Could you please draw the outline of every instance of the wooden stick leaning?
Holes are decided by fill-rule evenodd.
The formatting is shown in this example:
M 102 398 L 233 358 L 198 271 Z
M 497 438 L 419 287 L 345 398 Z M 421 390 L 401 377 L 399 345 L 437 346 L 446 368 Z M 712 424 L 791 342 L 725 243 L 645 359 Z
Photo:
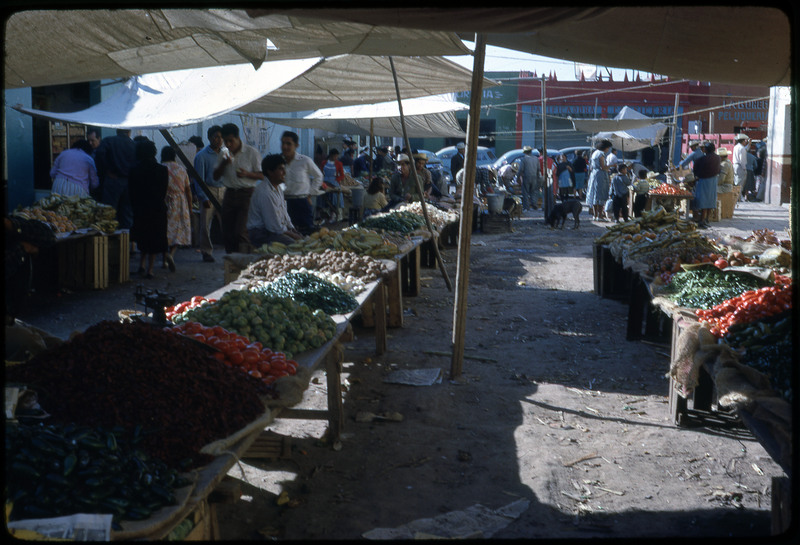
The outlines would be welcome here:
M 441 272 L 448 290 L 452 292 L 452 285 L 448 275 L 439 251 L 438 245 L 435 241 L 435 233 L 428 214 L 424 194 L 424 190 L 417 175 L 415 166 L 412 158 L 411 169 L 412 175 L 421 198 L 420 198 L 423 215 L 428 229 L 434 242 L 433 246 L 439 268 Z M 389 56 L 394 82 L 403 134 L 403 138 L 406 148 L 411 152 L 410 143 L 407 134 L 406 125 L 402 106 L 397 75 L 392 57 Z

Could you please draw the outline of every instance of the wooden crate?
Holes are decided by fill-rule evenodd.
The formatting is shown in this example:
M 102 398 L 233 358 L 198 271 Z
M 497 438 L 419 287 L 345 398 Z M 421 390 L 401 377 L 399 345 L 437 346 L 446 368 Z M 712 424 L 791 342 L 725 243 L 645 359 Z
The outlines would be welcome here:
M 498 214 L 494 213 L 482 213 L 480 216 L 480 228 L 483 233 L 488 234 L 492 234 L 512 232 L 511 222 L 511 218 L 507 211 Z
M 261 433 L 252 444 L 248 450 L 243 456 L 243 458 L 278 459 L 287 459 L 291 458 L 291 437 L 280 435 L 270 430 Z
M 58 244 L 58 267 L 59 275 L 58 284 L 60 288 L 79 289 L 106 289 L 108 285 L 108 239 L 104 236 L 88 236 L 74 239 L 75 240 L 65 239 Z
M 718 199 L 720 203 L 720 219 L 729 219 L 733 217 L 734 210 L 738 194 L 735 187 L 733 191 L 726 193 L 718 193 Z
M 130 281 L 130 239 L 129 232 L 125 231 L 119 231 L 112 234 L 107 235 L 108 243 L 108 284 L 118 284 Z

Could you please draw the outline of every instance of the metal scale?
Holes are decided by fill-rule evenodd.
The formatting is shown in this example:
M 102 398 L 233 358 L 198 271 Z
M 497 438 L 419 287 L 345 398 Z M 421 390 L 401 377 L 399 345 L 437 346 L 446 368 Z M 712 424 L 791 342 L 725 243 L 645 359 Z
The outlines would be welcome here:
M 139 319 L 147 322 L 148 310 L 152 310 L 152 317 L 150 321 L 155 324 L 165 326 L 167 322 L 165 311 L 165 307 L 174 305 L 176 300 L 174 296 L 154 290 L 150 290 L 144 291 L 144 287 L 141 284 L 136 286 L 135 296 L 136 304 L 144 307 L 144 315 Z

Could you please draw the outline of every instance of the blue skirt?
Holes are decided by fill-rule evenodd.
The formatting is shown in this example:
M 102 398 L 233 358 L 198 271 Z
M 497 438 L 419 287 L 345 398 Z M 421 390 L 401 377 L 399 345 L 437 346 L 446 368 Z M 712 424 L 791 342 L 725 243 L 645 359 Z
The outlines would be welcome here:
M 602 170 L 597 169 L 591 171 L 589 178 L 586 199 L 586 205 L 605 205 L 609 197 L 609 179 L 607 173 Z
M 695 185 L 695 205 L 696 209 L 716 209 L 717 205 L 717 177 L 715 176 L 710 178 L 698 179 Z
M 575 190 L 579 190 L 583 189 L 586 176 L 586 172 L 576 172 L 578 173 L 574 173 L 575 183 Z

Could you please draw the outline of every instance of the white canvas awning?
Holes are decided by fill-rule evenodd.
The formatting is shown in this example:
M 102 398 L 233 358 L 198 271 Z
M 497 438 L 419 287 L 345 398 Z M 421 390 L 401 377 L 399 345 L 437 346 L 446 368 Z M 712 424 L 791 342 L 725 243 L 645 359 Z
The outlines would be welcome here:
M 14 108 L 27 114 L 48 119 L 108 128 L 155 129 L 175 127 L 198 122 L 230 112 L 266 113 L 315 110 L 321 107 L 347 105 L 397 99 L 388 58 L 353 55 L 342 55 L 328 59 L 314 58 L 265 62 L 257 71 L 250 64 L 183 70 L 144 75 L 132 78 L 112 97 L 87 109 L 71 113 L 59 113 L 19 107 Z M 398 57 L 394 63 L 401 80 L 401 96 L 406 99 L 441 94 L 470 87 L 472 75 L 470 71 L 450 61 L 435 57 Z M 498 84 L 487 79 L 483 84 L 490 86 Z M 358 66 L 357 75 L 352 71 Z
M 597 142 L 606 139 L 611 141 L 613 146 L 618 150 L 631 151 L 647 148 L 659 144 L 667 131 L 668 125 L 658 122 L 652 124 L 652 119 L 625 105 L 614 119 L 617 120 L 635 120 L 648 121 L 650 125 L 642 128 L 635 128 L 627 130 L 607 131 L 597 133 L 592 137 L 593 142 Z
M 757 5 L 692 5 L 588 7 L 517 6 L 511 11 L 492 6 L 451 8 L 444 7 L 346 9 L 305 9 L 296 2 L 283 8 L 252 9 L 246 11 L 253 15 L 281 13 L 296 16 L 310 16 L 335 21 L 376 24 L 386 21 L 410 29 L 455 31 L 462 39 L 473 41 L 476 33 L 484 34 L 487 44 L 549 57 L 603 66 L 634 69 L 677 78 L 745 85 L 787 86 L 792 84 L 792 14 L 777 7 Z M 758 36 L 756 47 L 748 37 Z
M 378 25 L 315 19 L 313 15 L 298 17 L 276 14 L 253 16 L 241 9 L 170 9 L 54 10 L 21 10 L 6 19 L 4 51 L 4 88 L 30 87 L 117 78 L 182 69 L 250 63 L 257 69 L 264 61 L 318 57 L 330 57 L 344 54 L 405 56 L 462 55 L 470 52 L 454 33 L 445 31 L 401 29 L 381 21 Z
M 398 104 L 396 100 L 381 103 L 322 109 L 300 118 L 266 117 L 267 120 L 279 124 L 300 128 L 316 128 L 339 134 L 358 134 L 367 136 L 371 134 L 378 136 L 395 137 L 403 135 Z M 408 136 L 412 138 L 437 137 L 464 137 L 465 133 L 454 116 L 456 111 L 468 110 L 468 106 L 444 96 L 414 98 L 402 101 L 403 112 Z

